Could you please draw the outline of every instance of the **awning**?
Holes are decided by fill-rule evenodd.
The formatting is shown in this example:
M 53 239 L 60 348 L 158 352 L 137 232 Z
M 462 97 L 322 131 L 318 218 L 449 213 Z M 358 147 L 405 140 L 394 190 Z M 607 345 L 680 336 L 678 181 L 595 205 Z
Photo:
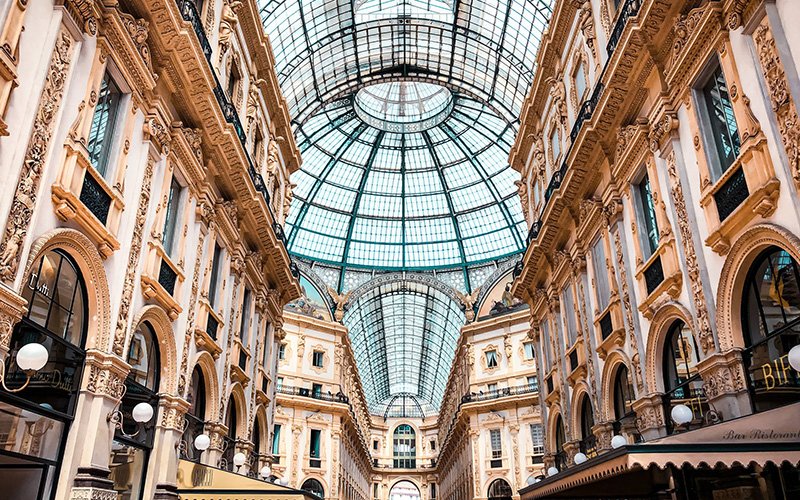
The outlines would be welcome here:
M 183 500 L 260 500 L 264 499 L 277 500 L 318 500 L 316 496 L 304 491 L 297 490 L 276 484 L 247 477 L 239 474 L 184 460 L 180 460 L 178 466 L 177 485 L 179 498 Z
M 790 405 L 703 428 L 673 435 L 645 443 L 625 446 L 602 454 L 583 463 L 521 490 L 521 497 L 526 500 L 577 494 L 573 490 L 586 486 L 599 487 L 591 483 L 603 482 L 603 489 L 613 487 L 608 480 L 619 475 L 620 485 L 631 498 L 637 496 L 634 490 L 637 486 L 658 480 L 659 471 L 669 467 L 720 468 L 755 465 L 764 466 L 769 463 L 780 465 L 787 462 L 795 466 L 800 464 L 800 402 Z

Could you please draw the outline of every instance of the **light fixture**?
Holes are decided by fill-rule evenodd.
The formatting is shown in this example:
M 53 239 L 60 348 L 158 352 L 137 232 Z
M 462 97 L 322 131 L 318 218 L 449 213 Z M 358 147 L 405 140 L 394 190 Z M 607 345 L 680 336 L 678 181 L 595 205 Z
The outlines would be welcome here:
M 284 478 L 286 477 L 279 479 L 279 484 L 281 484 L 283 486 L 287 486 L 288 484 L 288 478 Z
M 25 372 L 26 378 L 25 382 L 19 387 L 11 390 L 6 384 L 5 377 L 5 364 L 0 362 L 0 383 L 5 390 L 13 393 L 22 391 L 28 386 L 33 375 L 40 370 L 46 365 L 49 358 L 49 354 L 47 348 L 41 344 L 36 342 L 26 344 L 17 351 L 16 358 L 16 363 L 19 368 Z
M 234 455 L 233 460 L 233 464 L 238 468 L 242 466 L 245 462 L 246 461 L 246 457 L 243 452 L 239 452 Z
M 208 449 L 211 443 L 210 437 L 206 434 L 203 433 L 195 437 L 194 441 L 194 445 L 196 449 L 202 452 Z
M 676 424 L 680 426 L 685 425 L 692 421 L 693 417 L 693 413 L 691 409 L 684 404 L 678 404 L 672 408 L 671 413 L 671 418 Z
M 548 477 L 554 476 L 555 475 L 559 473 L 559 469 L 554 466 L 550 466 L 552 467 L 548 468 L 547 473 Z
M 574 460 L 575 464 L 579 465 L 586 462 L 588 458 L 584 453 L 580 452 L 579 452 L 574 456 Z
M 149 403 L 143 402 L 136 404 L 132 410 L 131 415 L 133 419 L 137 424 L 137 430 L 131 434 L 126 433 L 123 427 L 124 416 L 120 408 L 123 399 L 127 391 L 127 387 L 123 385 L 123 391 L 119 401 L 114 408 L 107 416 L 107 422 L 111 423 L 126 437 L 131 438 L 139 434 L 143 427 L 143 425 L 151 420 L 154 414 L 154 409 Z
M 614 435 L 611 440 L 611 446 L 613 449 L 617 449 L 627 444 L 627 441 L 625 437 L 621 435 Z
M 789 350 L 788 356 L 788 360 L 791 367 L 795 370 L 800 372 L 800 345 L 796 345 Z
M 527 481 L 526 481 L 528 485 L 531 485 L 535 483 L 536 482 L 536 478 L 532 476 L 528 477 Z
M 261 477 L 265 480 L 271 475 L 271 469 L 269 465 L 265 465 L 260 469 L 259 473 Z

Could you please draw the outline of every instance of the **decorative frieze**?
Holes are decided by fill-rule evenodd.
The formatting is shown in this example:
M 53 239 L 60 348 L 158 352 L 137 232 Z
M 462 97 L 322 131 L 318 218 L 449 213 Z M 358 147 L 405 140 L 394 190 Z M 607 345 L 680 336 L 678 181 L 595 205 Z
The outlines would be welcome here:
M 45 162 L 48 156 L 56 116 L 60 109 L 66 80 L 69 69 L 74 41 L 66 28 L 62 28 L 58 35 L 46 78 L 39 106 L 36 112 L 31 135 L 22 165 L 16 190 L 0 247 L 0 281 L 8 284 L 12 284 L 19 265 L 24 239 L 29 227 L 38 196 L 39 187 Z

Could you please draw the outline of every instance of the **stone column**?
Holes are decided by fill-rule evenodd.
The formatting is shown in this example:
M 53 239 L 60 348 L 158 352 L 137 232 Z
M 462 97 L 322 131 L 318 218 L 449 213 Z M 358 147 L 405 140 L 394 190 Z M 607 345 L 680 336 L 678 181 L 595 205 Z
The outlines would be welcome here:
M 250 463 L 249 459 L 254 450 L 254 446 L 252 442 L 248 441 L 237 441 L 235 448 L 235 453 L 242 452 L 245 456 L 245 462 L 242 466 L 238 468 L 234 465 L 232 470 L 237 473 L 246 476 L 250 469 Z
M 722 353 L 715 353 L 708 356 L 698 363 L 698 369 L 703 380 L 705 392 L 710 408 L 718 413 L 723 420 L 728 420 L 752 413 L 744 370 L 741 349 L 735 348 Z M 791 370 L 787 362 L 786 367 Z
M 648 441 L 662 437 L 667 434 L 666 427 L 666 422 L 664 412 L 663 397 L 663 393 L 652 393 L 638 399 L 633 403 L 633 407 L 636 414 L 636 424 L 639 432 L 645 441 Z
M 574 458 L 576 454 L 580 451 L 580 442 L 577 440 L 573 440 L 565 443 L 563 447 L 563 451 L 564 451 L 567 457 L 567 462 L 570 466 L 574 464 Z
M 26 300 L 5 285 L 0 284 L 0 362 L 4 362 L 8 353 L 13 329 L 25 313 L 27 304 Z
M 613 422 L 601 422 L 592 427 L 592 432 L 596 439 L 596 444 L 597 452 L 600 453 L 611 449 L 611 441 L 613 434 Z
M 209 448 L 205 453 L 205 460 L 202 460 L 203 463 L 216 467 L 223 454 L 223 437 L 227 435 L 228 430 L 226 426 L 222 424 L 214 422 L 208 422 L 205 427 L 205 431 L 210 438 L 210 444 Z
M 157 411 L 157 422 L 154 439 L 154 445 L 148 463 L 147 481 L 144 493 L 144 498 L 165 499 L 178 499 L 176 489 L 178 456 L 178 448 L 184 428 L 184 417 L 189 408 L 189 404 L 185 399 L 165 394 L 159 396 L 159 407 Z
M 111 448 L 115 427 L 108 421 L 108 417 L 116 408 L 124 392 L 124 381 L 130 369 L 129 365 L 115 355 L 92 349 L 87 352 L 82 382 L 75 415 L 65 447 L 63 463 L 57 485 L 57 497 L 77 499 L 90 498 L 114 498 L 113 483 L 108 479 L 110 472 L 109 467 Z

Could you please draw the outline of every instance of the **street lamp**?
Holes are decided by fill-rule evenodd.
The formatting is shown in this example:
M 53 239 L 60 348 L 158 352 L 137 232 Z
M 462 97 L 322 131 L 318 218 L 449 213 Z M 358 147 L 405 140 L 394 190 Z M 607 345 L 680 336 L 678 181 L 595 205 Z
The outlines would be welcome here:
M 19 349 L 16 356 L 16 365 L 25 372 L 26 379 L 23 385 L 15 389 L 11 389 L 6 385 L 5 376 L 5 364 L 0 362 L 0 383 L 5 390 L 13 393 L 22 391 L 28 386 L 33 375 L 45 366 L 49 358 L 49 354 L 47 348 L 41 344 L 36 342 L 26 344 Z
M 136 432 L 130 434 L 126 433 L 123 427 L 124 416 L 120 408 L 122 401 L 127 390 L 128 389 L 124 386 L 123 392 L 118 403 L 116 404 L 115 409 L 110 412 L 107 416 L 107 422 L 112 424 L 121 432 L 123 436 L 130 438 L 134 437 L 139 434 L 144 424 L 148 422 L 153 418 L 154 412 L 154 408 L 149 403 L 143 402 L 136 404 L 132 410 L 131 415 L 134 421 L 138 424 Z

